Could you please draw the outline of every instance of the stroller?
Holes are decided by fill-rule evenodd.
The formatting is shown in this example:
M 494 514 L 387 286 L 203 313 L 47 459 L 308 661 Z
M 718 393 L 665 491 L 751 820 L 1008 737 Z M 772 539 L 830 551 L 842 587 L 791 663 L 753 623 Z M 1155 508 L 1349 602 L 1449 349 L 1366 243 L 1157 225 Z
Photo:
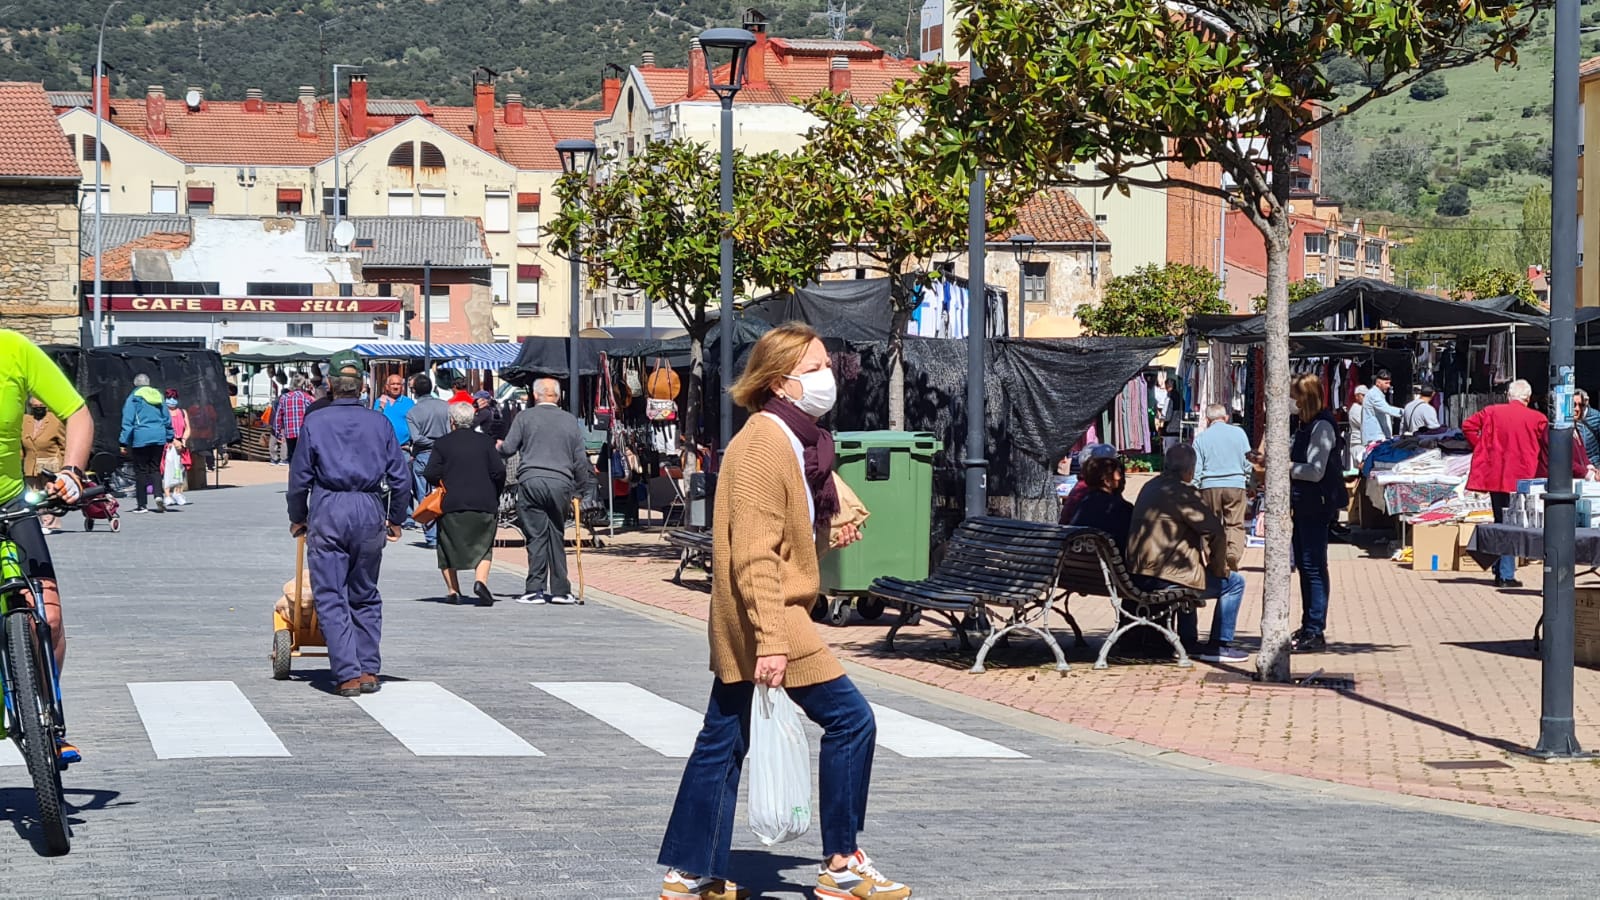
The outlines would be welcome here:
M 84 531 L 93 531 L 97 521 L 106 521 L 110 530 L 114 533 L 120 531 L 120 519 L 118 502 L 114 493 L 108 492 L 85 503 L 80 508 L 84 518 Z M 91 462 L 95 471 L 91 475 L 104 470 L 105 454 L 95 456 Z M 86 478 L 83 486 L 86 490 L 97 485 L 93 478 Z M 113 476 L 113 487 L 116 480 Z

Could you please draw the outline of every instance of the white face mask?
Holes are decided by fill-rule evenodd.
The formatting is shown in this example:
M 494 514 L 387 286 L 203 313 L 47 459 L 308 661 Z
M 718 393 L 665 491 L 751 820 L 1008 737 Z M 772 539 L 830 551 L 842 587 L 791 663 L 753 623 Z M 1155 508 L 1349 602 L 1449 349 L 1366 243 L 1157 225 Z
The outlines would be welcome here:
M 799 382 L 802 388 L 802 397 L 798 400 L 790 399 L 801 411 L 815 418 L 820 418 L 829 412 L 836 403 L 837 385 L 831 369 L 822 369 L 798 375 L 789 375 L 785 377 Z

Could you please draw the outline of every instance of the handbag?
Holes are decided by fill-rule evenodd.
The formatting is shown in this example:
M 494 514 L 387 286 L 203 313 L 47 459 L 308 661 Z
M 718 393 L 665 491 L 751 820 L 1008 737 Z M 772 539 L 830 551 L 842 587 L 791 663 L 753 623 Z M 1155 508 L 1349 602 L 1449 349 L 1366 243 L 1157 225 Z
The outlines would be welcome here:
M 412 513 L 413 520 L 423 525 L 431 524 L 442 515 L 442 502 L 445 492 L 445 486 L 441 483 L 420 501 Z
M 650 397 L 657 400 L 675 400 L 680 391 L 681 383 L 679 376 L 667 363 L 665 358 L 658 357 L 648 379 L 648 389 Z
M 639 369 L 633 365 L 625 365 L 623 383 L 627 395 L 634 398 L 642 396 L 644 392 Z
M 653 422 L 671 422 L 676 420 L 677 406 L 675 400 L 665 399 L 660 399 L 652 397 L 646 401 L 646 410 L 647 418 Z
M 614 417 L 614 400 L 607 355 L 602 352 L 599 356 L 599 376 L 596 380 L 595 389 L 595 401 L 593 411 L 593 418 L 596 430 L 610 430 Z

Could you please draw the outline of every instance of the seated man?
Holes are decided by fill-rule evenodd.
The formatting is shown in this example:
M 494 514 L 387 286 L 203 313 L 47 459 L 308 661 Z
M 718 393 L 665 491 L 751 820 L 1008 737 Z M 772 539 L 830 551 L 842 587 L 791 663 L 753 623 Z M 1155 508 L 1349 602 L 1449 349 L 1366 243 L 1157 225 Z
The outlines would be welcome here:
M 1204 501 L 1198 489 L 1191 485 L 1197 454 L 1189 445 L 1177 445 L 1166 452 L 1163 472 L 1140 492 L 1134 507 L 1127 552 L 1129 571 L 1144 589 L 1151 590 L 1177 585 L 1202 590 L 1201 596 L 1217 599 L 1209 639 L 1198 658 L 1213 662 L 1238 662 L 1248 659 L 1248 654 L 1231 645 L 1245 585 L 1242 575 L 1228 569 L 1226 528 Z M 1187 649 L 1197 643 L 1197 620 L 1193 612 L 1179 616 L 1178 633 Z

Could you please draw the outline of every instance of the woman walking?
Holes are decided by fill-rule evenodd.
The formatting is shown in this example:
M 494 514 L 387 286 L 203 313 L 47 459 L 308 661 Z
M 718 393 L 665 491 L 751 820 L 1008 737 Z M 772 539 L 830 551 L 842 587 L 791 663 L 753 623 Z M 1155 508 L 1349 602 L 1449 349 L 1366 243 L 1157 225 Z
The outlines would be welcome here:
M 177 389 L 168 389 L 165 393 L 164 405 L 171 418 L 173 438 L 164 457 L 166 469 L 163 473 L 164 500 L 167 507 L 189 505 L 183 491 L 193 459 L 188 446 L 191 428 L 187 413 L 179 407 L 178 393 Z
M 669 868 L 660 891 L 662 900 L 746 897 L 727 877 L 742 763 L 748 749 L 752 703 L 757 685 L 780 687 L 823 730 L 819 782 L 823 859 L 814 891 L 823 898 L 905 900 L 911 889 L 882 877 L 857 842 L 865 817 L 876 731 L 873 712 L 817 633 L 808 614 L 819 592 L 818 532 L 839 548 L 861 537 L 854 524 L 834 528 L 841 503 L 832 473 L 833 437 L 816 424 L 834 405 L 836 386 L 825 348 L 811 327 L 791 322 L 767 333 L 753 346 L 745 370 L 730 390 L 736 402 L 753 414 L 728 447 L 719 477 L 714 516 L 714 577 L 709 619 L 710 657 L 714 680 L 704 723 L 683 776 L 657 862 Z
M 1315 374 L 1300 374 L 1292 382 L 1291 395 L 1298 410 L 1291 447 L 1291 507 L 1293 555 L 1300 582 L 1303 615 L 1301 628 L 1292 636 L 1293 649 L 1299 652 L 1318 652 L 1326 649 L 1325 630 L 1330 588 L 1328 566 L 1329 527 L 1348 501 L 1340 463 L 1344 447 L 1335 419 L 1324 406 L 1321 381 Z
M 22 427 L 22 466 L 25 484 L 29 490 L 44 491 L 48 483 L 44 473 L 55 473 L 64 465 L 66 445 L 66 429 L 64 423 L 51 412 L 36 398 L 30 397 L 28 401 L 28 416 Z M 40 522 L 43 533 L 47 535 L 59 532 L 57 516 L 41 514 Z
M 489 607 L 496 600 L 486 584 L 491 566 L 499 503 L 506 476 L 505 464 L 496 448 L 494 438 L 474 430 L 475 409 L 468 403 L 453 403 L 448 410 L 451 431 L 433 444 L 433 451 L 422 473 L 429 486 L 445 486 L 438 526 L 437 561 L 447 587 L 449 604 L 462 602 L 458 571 L 474 571 L 473 591 L 478 606 Z

